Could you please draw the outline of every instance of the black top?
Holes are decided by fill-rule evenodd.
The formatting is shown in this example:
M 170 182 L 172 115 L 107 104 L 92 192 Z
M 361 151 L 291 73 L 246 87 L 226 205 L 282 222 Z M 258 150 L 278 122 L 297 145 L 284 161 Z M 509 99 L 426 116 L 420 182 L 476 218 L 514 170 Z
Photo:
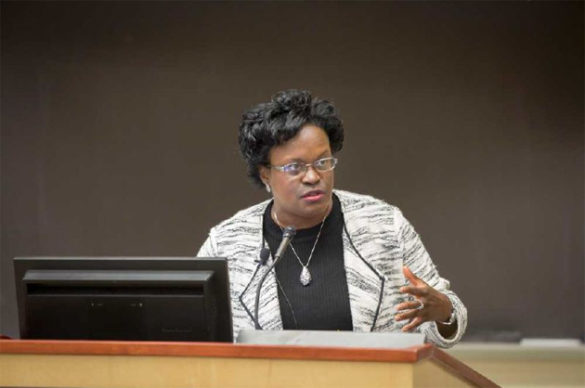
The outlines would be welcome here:
M 344 220 L 339 200 L 334 194 L 332 210 L 324 222 L 322 231 L 308 268 L 311 274 L 312 280 L 308 286 L 303 286 L 299 279 L 303 268 L 289 245 L 276 268 L 276 276 L 281 314 L 284 329 L 314 330 L 353 330 L 344 262 L 342 237 Z M 298 230 L 291 243 L 296 251 L 301 261 L 306 264 L 320 228 L 321 223 L 311 228 Z M 282 238 L 282 230 L 271 218 L 272 202 L 264 212 L 263 232 L 273 257 Z

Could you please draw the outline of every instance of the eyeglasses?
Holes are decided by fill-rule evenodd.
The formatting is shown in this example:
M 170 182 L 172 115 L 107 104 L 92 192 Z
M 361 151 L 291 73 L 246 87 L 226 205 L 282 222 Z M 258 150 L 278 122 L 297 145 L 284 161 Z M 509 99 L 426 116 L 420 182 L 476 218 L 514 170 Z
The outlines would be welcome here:
M 303 163 L 295 162 L 279 166 L 272 165 L 270 167 L 286 173 L 292 176 L 296 176 L 302 173 L 306 173 L 309 167 L 313 167 L 317 172 L 325 172 L 333 170 L 337 166 L 338 159 L 333 157 L 325 157 L 317 160 L 311 163 Z

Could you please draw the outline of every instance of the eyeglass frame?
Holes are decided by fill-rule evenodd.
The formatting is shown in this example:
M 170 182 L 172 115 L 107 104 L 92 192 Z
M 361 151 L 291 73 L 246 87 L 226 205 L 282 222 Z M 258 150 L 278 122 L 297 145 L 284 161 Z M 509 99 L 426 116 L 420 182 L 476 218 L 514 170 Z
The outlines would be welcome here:
M 318 159 L 310 163 L 293 162 L 282 165 L 276 166 L 278 165 L 268 165 L 269 168 L 273 168 L 294 177 L 307 173 L 309 166 L 313 168 L 315 172 L 319 173 L 332 171 L 336 167 L 338 163 L 338 159 L 332 156 L 326 157 Z M 321 170 L 316 167 L 316 163 L 317 163 L 323 160 L 333 160 L 333 166 L 329 169 L 325 170 Z M 297 164 L 301 167 L 300 171 L 296 174 L 292 174 L 288 171 L 286 169 L 287 166 L 295 165 Z

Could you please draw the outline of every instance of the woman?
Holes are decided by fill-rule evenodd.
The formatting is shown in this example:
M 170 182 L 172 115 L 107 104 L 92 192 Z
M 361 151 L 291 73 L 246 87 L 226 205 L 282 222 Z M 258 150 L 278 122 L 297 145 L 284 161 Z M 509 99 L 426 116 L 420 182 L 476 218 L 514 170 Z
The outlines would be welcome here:
M 341 150 L 343 142 L 343 126 L 332 103 L 312 98 L 308 91 L 287 90 L 276 94 L 271 102 L 260 104 L 245 113 L 239 129 L 240 150 L 248 166 L 248 173 L 253 183 L 265 189 L 273 198 L 241 211 L 212 229 L 197 256 L 228 257 L 233 317 L 234 339 L 241 329 L 253 329 L 255 325 L 254 307 L 257 284 L 270 266 L 258 257 L 263 248 L 268 248 L 273 257 L 281 241 L 283 228 L 293 226 L 297 232 L 275 269 L 267 277 L 261 290 L 257 323 L 265 330 L 293 329 L 375 331 L 422 331 L 428 340 L 442 347 L 452 346 L 462 338 L 467 322 L 467 312 L 461 301 L 449 288 L 449 282 L 441 278 L 417 234 L 398 208 L 372 197 L 334 189 L 334 169 L 337 164 L 336 153 Z

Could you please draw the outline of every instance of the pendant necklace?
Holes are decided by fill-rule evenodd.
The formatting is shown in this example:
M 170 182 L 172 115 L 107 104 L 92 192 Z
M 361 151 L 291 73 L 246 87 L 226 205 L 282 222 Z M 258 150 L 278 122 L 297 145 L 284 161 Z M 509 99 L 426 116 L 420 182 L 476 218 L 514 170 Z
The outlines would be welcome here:
M 304 286 L 308 286 L 312 281 L 312 277 L 308 267 L 313 256 L 314 251 L 319 240 L 320 235 L 323 228 L 324 223 L 329 213 L 328 211 L 327 211 L 322 221 L 315 241 L 312 248 L 308 259 L 306 265 L 302 262 L 293 245 L 291 241 L 290 246 L 292 250 L 299 263 L 303 267 L 299 278 L 300 283 Z M 282 229 L 282 227 L 278 218 L 275 211 L 273 211 L 274 218 L 278 226 Z

